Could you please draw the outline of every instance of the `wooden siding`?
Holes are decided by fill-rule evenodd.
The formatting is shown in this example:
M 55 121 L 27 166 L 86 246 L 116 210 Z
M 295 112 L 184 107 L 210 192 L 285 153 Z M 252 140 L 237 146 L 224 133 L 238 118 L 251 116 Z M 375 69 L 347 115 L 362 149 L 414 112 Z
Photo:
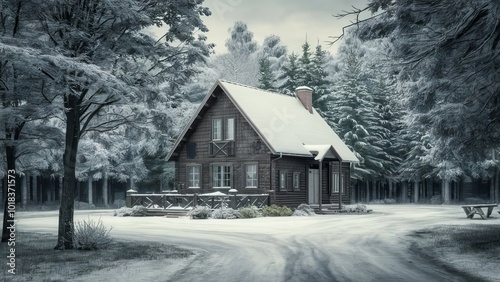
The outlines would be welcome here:
M 270 188 L 269 180 L 270 178 L 269 171 L 270 173 L 269 165 L 270 157 L 268 148 L 222 90 L 218 89 L 213 93 L 217 96 L 212 101 L 202 120 L 197 125 L 193 132 L 184 143 L 196 144 L 191 146 L 196 148 L 196 153 L 194 158 L 188 158 L 188 146 L 183 146 L 179 152 L 176 163 L 176 175 L 177 189 L 182 193 L 207 193 L 216 191 L 220 191 L 226 194 L 228 189 L 212 189 L 210 170 L 211 164 L 222 163 L 231 165 L 233 170 L 232 187 L 238 190 L 238 193 L 247 193 L 251 194 L 260 193 L 266 193 Z M 234 155 L 229 155 L 219 154 L 213 157 L 210 153 L 210 147 L 212 139 L 212 120 L 220 117 L 223 121 L 223 128 L 225 129 L 224 121 L 228 118 L 235 118 Z M 189 164 L 198 164 L 202 166 L 201 189 L 186 188 L 186 166 Z M 254 164 L 258 163 L 258 188 L 245 188 L 245 164 Z M 192 151 L 189 155 L 194 155 Z
M 319 169 L 319 162 L 310 158 L 291 157 L 285 156 L 274 162 L 273 172 L 274 176 L 274 181 L 273 185 L 275 192 L 274 203 L 281 205 L 286 205 L 291 207 L 295 207 L 303 203 L 308 203 L 308 171 L 310 168 L 315 169 Z M 339 193 L 331 193 L 332 178 L 331 175 L 332 172 L 338 172 L 338 161 L 333 161 L 333 162 L 325 160 L 323 163 L 322 177 L 321 181 L 322 187 L 322 204 L 339 204 Z M 342 204 L 350 204 L 350 193 L 351 193 L 349 176 L 350 170 L 350 166 L 348 163 L 344 163 L 342 167 L 342 172 L 347 178 L 346 188 L 342 196 Z M 286 191 L 282 191 L 279 186 L 280 182 L 280 171 L 287 171 L 287 178 L 290 184 Z M 300 172 L 300 191 L 295 191 L 292 186 L 293 182 L 293 172 Z

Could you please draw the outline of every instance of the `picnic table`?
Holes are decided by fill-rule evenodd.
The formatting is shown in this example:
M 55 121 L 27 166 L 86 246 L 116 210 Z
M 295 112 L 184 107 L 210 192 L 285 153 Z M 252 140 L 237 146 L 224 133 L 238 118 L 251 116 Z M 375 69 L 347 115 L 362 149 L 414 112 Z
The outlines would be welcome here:
M 472 205 L 463 205 L 462 207 L 467 217 L 468 218 L 472 219 L 473 218 L 475 214 L 479 214 L 482 218 L 482 219 L 486 219 L 490 216 L 492 212 L 494 207 L 498 207 L 498 204 L 474 204 Z M 486 216 L 482 209 L 483 208 L 487 208 L 487 211 Z

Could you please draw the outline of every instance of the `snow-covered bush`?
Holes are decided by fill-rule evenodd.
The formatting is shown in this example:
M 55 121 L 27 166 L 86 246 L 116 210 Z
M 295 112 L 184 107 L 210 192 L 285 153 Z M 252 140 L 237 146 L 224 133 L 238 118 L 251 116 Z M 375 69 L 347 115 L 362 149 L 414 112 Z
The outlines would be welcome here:
M 189 211 L 187 215 L 193 219 L 207 219 L 210 217 L 211 213 L 211 211 L 209 207 L 205 206 L 198 206 Z
M 365 213 L 368 212 L 366 206 L 362 204 L 354 204 L 352 205 L 343 205 L 342 207 L 342 211 L 347 212 Z
M 242 217 L 238 210 L 235 210 L 231 208 L 220 208 L 212 211 L 212 215 L 211 213 L 212 218 L 217 219 L 231 219 L 242 218 Z
M 115 216 L 146 216 L 147 214 L 147 208 L 139 205 L 135 205 L 137 206 L 131 207 L 133 208 L 123 207 L 117 210 L 115 210 L 114 215 Z
M 253 206 L 248 206 L 240 208 L 239 211 L 240 214 L 242 218 L 255 218 L 260 216 L 260 214 L 259 209 L 255 206 L 251 205 Z
M 270 206 L 264 206 L 261 211 L 262 216 L 291 216 L 293 212 L 292 211 L 291 209 L 285 206 L 278 206 L 274 204 Z
M 308 205 L 306 204 L 300 204 L 295 210 L 292 215 L 293 216 L 314 216 L 315 214 L 314 210 Z
M 105 227 L 100 217 L 97 222 L 89 218 L 87 220 L 79 221 L 75 222 L 73 233 L 75 248 L 85 250 L 91 250 L 104 248 L 112 242 L 112 239 L 109 234 L 112 228 Z

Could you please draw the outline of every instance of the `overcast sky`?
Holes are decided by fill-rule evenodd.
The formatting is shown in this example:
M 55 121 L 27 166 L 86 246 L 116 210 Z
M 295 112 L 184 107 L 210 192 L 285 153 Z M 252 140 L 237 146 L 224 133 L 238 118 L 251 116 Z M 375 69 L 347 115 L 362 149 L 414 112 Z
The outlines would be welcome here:
M 319 42 L 328 51 L 334 54 L 338 44 L 328 48 L 329 36 L 339 36 L 342 32 L 342 27 L 348 24 L 354 18 L 340 19 L 333 17 L 345 10 L 351 10 L 352 6 L 363 8 L 368 0 L 205 0 L 204 5 L 210 8 L 212 15 L 208 17 L 203 17 L 204 22 L 210 30 L 207 34 L 208 42 L 216 44 L 216 54 L 226 53 L 225 42 L 229 35 L 229 30 L 237 20 L 247 23 L 250 31 L 254 33 L 254 40 L 261 44 L 266 36 L 274 34 L 280 37 L 283 44 L 287 46 L 289 52 L 300 52 L 301 46 L 306 41 L 306 35 L 309 43 L 314 46 Z

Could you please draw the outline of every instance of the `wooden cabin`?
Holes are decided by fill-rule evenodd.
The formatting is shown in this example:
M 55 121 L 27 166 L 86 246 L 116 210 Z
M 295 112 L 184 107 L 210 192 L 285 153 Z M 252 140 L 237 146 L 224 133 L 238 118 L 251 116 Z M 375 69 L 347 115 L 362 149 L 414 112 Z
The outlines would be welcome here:
M 295 207 L 302 203 L 315 205 L 326 204 L 350 203 L 351 196 L 350 181 L 350 163 L 359 161 L 356 157 L 312 106 L 312 89 L 305 87 L 298 87 L 294 96 L 263 90 L 226 81 L 218 80 L 201 103 L 198 109 L 176 141 L 167 159 L 175 162 L 176 187 L 179 193 L 208 193 L 218 191 L 227 194 L 230 189 L 236 189 L 238 194 L 250 194 L 271 193 L 271 203 Z

